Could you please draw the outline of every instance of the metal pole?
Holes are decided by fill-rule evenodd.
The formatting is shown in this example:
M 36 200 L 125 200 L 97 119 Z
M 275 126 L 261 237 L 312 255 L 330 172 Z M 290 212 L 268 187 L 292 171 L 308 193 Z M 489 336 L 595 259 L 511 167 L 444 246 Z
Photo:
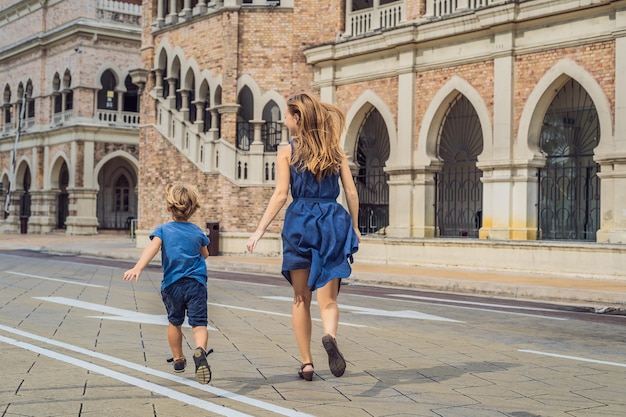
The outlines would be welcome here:
M 5 218 L 7 218 L 9 214 L 10 196 L 15 183 L 15 165 L 16 161 L 17 149 L 18 144 L 25 114 L 26 107 L 27 93 L 26 91 L 23 91 L 22 104 L 18 120 L 18 124 L 17 128 L 16 137 L 10 163 L 9 184 L 6 197 L 5 204 L 4 208 Z

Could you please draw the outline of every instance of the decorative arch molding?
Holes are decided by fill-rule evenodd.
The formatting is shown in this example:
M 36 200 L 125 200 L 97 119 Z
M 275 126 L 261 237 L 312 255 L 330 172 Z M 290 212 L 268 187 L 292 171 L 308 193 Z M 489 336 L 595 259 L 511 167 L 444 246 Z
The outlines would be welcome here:
M 270 90 L 261 96 L 259 101 L 259 105 L 261 113 L 260 118 L 262 117 L 262 113 L 267 104 L 272 101 L 276 103 L 280 109 L 282 118 L 284 119 L 286 108 L 287 107 L 285 98 L 280 94 L 274 90 Z
M 14 182 L 15 180 L 14 189 L 17 190 L 23 191 L 22 181 L 26 168 L 31 172 L 31 178 L 35 178 L 33 176 L 34 171 L 29 160 L 26 156 L 22 156 L 16 163 L 15 175 Z M 36 188 L 36 182 L 31 180 L 31 191 Z
M 117 150 L 108 154 L 99 161 L 94 168 L 94 178 L 98 178 L 100 170 L 110 161 L 116 158 L 120 158 L 124 159 L 130 163 L 133 167 L 135 172 L 135 176 L 138 176 L 139 168 L 139 161 L 135 157 L 128 153 L 120 150 Z
M 157 46 L 155 53 L 155 65 L 154 69 L 164 70 L 168 69 L 168 60 L 174 53 L 172 46 L 171 46 L 168 41 L 166 37 L 160 41 L 162 42 Z
M 237 81 L 237 98 L 241 90 L 246 86 L 250 89 L 254 100 L 253 104 L 254 106 L 253 110 L 253 114 L 254 120 L 260 120 L 262 116 L 262 112 L 263 108 L 260 104 L 260 99 L 262 96 L 261 90 L 255 80 L 251 76 L 247 74 L 243 74 Z
M 368 113 L 372 108 L 376 108 L 385 122 L 388 131 L 390 146 L 390 156 L 387 162 L 387 166 L 394 166 L 394 159 L 398 151 L 398 141 L 397 130 L 394 117 L 387 105 L 374 91 L 368 89 L 363 92 L 354 102 L 346 114 L 346 132 L 341 141 L 341 146 L 348 155 L 353 155 L 356 149 L 359 130 Z
M 178 45 L 173 50 L 171 54 L 168 54 L 168 57 L 171 57 L 168 63 L 168 67 L 167 71 L 169 75 L 173 74 L 176 70 L 180 70 L 181 74 L 184 74 L 183 64 L 186 60 L 184 52 Z M 175 67 L 176 62 L 178 62 L 178 68 Z
M 119 92 L 122 91 L 126 91 L 126 89 L 123 85 L 125 78 L 121 76 L 124 72 L 120 70 L 120 68 L 110 62 L 105 65 L 103 65 L 95 72 L 93 81 L 95 89 L 99 89 L 102 87 L 101 82 L 101 78 L 104 73 L 109 70 L 115 75 L 116 81 L 115 91 Z
M 187 85 L 189 75 L 192 74 L 195 82 L 195 89 L 194 94 L 198 95 L 199 82 L 203 79 L 200 76 L 201 72 L 196 61 L 193 59 L 185 61 L 185 63 L 181 72 L 183 79 L 181 83 L 182 88 L 190 89 L 192 87 L 189 85 Z
M 453 76 L 435 95 L 431 101 L 423 117 L 419 134 L 415 160 L 419 166 L 431 166 L 433 162 L 438 161 L 437 152 L 437 142 L 439 129 L 447 111 L 449 104 L 455 99 L 458 94 L 464 95 L 472 105 L 478 116 L 481 126 L 483 138 L 483 151 L 478 157 L 479 162 L 486 155 L 491 155 L 492 151 L 493 143 L 490 114 L 483 99 L 475 88 L 465 80 L 457 76 Z
M 58 188 L 58 179 L 63 161 L 66 165 L 68 167 L 69 179 L 68 187 L 73 188 L 75 183 L 75 176 L 73 170 L 70 169 L 70 158 L 68 158 L 64 151 L 58 150 L 51 159 L 52 162 L 48 175 L 45 176 L 45 180 L 44 189 Z
M 525 158 L 529 160 L 543 159 L 540 150 L 540 134 L 545 114 L 556 94 L 569 79 L 573 79 L 580 84 L 591 98 L 596 108 L 601 134 L 600 143 L 594 151 L 596 155 L 609 153 L 614 146 L 614 139 L 611 116 L 611 107 L 604 91 L 590 73 L 571 59 L 565 58 L 558 62 L 551 68 L 545 74 L 536 85 L 527 100 L 521 115 L 519 126 L 516 154 L 519 158 Z

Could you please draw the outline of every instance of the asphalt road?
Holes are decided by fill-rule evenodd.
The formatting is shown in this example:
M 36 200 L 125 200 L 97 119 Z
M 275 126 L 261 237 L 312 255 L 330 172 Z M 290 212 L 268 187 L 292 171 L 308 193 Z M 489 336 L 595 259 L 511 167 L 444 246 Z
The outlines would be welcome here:
M 341 321 L 338 342 L 349 364 L 345 376 L 336 379 L 329 371 L 321 344 L 321 324 L 315 320 L 313 350 L 316 373 L 313 383 L 297 379 L 299 360 L 290 320 L 291 289 L 281 277 L 211 271 L 209 285 L 210 345 L 216 352 L 208 357 L 215 377 L 206 387 L 195 382 L 192 369 L 175 375 L 166 361 L 171 355 L 166 340 L 166 319 L 159 293 L 161 269 L 149 266 L 137 284 L 122 281 L 122 272 L 131 266 L 129 262 L 24 251 L 0 251 L 0 358 L 3 367 L 0 382 L 0 417 L 19 416 L 434 416 L 458 417 L 626 416 L 626 326 L 626 315 L 601 314 L 579 307 L 415 291 L 410 289 L 344 285 L 340 295 Z M 192 350 L 190 329 L 185 329 L 188 356 Z M 314 319 L 320 317 L 316 308 L 312 309 Z

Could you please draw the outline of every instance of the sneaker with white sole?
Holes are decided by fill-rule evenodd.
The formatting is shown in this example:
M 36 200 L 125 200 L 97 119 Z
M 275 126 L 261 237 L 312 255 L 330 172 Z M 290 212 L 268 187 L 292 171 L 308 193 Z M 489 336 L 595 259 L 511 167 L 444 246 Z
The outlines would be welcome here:
M 196 369 L 195 373 L 197 381 L 202 384 L 208 384 L 210 381 L 212 376 L 210 367 L 207 361 L 207 355 L 213 352 L 211 348 L 207 353 L 200 346 L 194 350 L 193 355 L 194 360 Z

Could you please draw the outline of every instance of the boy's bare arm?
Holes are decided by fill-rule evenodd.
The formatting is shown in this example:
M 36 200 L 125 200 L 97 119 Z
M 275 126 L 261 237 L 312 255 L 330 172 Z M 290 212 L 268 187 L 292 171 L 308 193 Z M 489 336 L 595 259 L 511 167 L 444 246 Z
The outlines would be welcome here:
M 123 280 L 133 280 L 133 278 L 137 282 L 142 271 L 154 257 L 158 252 L 162 244 L 162 240 L 158 237 L 154 237 L 148 246 L 144 250 L 140 258 L 136 264 L 132 269 L 126 271 L 123 276 Z

